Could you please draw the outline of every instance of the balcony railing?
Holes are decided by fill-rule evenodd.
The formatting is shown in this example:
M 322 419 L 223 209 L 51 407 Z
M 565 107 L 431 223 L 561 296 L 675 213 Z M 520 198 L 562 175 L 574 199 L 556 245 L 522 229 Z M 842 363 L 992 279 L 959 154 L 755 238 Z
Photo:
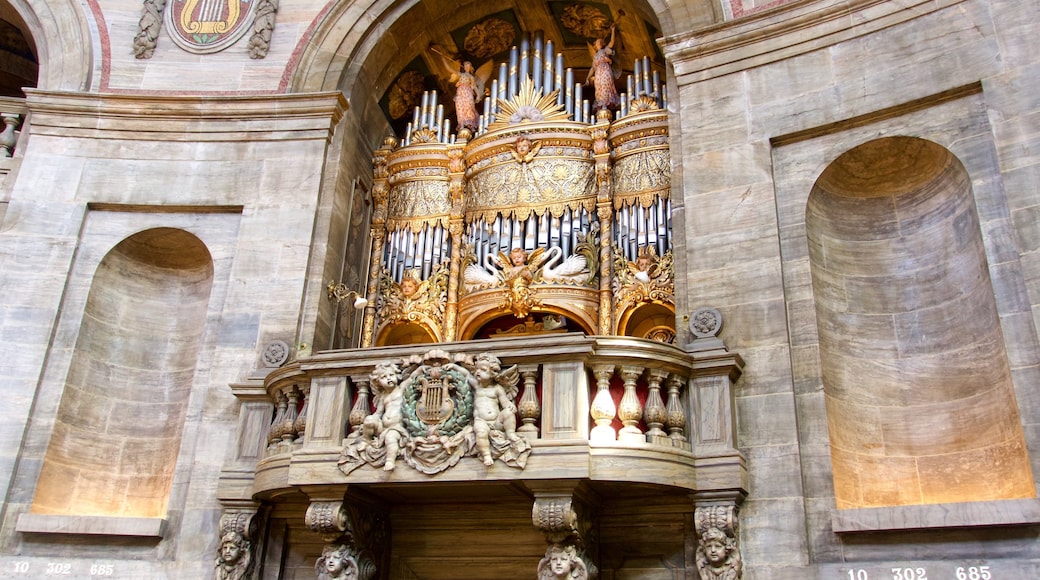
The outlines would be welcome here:
M 746 489 L 744 460 L 734 446 L 731 385 L 741 371 L 742 360 L 715 340 L 709 348 L 682 349 L 644 339 L 560 334 L 440 344 L 386 347 L 321 353 L 296 360 L 268 374 L 263 385 L 233 385 L 237 396 L 243 400 L 238 459 L 222 477 L 223 498 L 264 499 L 288 490 L 355 484 L 439 481 L 579 479 L 663 485 L 699 492 Z M 493 445 L 481 447 L 480 420 L 454 418 L 417 425 L 424 389 L 443 389 L 436 401 L 445 401 L 450 386 L 461 409 L 467 392 L 479 387 L 477 363 L 492 355 L 499 361 L 497 384 L 511 383 L 500 376 L 510 373 L 515 387 L 515 442 L 500 421 L 487 420 Z M 404 425 L 391 426 L 396 435 L 365 434 L 367 416 L 378 413 L 367 425 L 378 432 L 387 405 L 377 405 L 373 371 L 386 362 L 395 364 L 397 389 L 404 389 Z M 387 469 L 385 448 L 392 437 L 399 448 L 397 464 Z M 450 421 L 457 423 L 453 432 L 444 430 Z

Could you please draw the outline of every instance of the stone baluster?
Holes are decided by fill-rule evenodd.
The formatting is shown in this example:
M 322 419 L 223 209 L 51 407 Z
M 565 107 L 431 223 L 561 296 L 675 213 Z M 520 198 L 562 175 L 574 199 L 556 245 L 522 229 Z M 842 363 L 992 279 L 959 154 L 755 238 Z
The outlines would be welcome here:
M 667 411 L 660 393 L 661 384 L 669 374 L 666 370 L 650 368 L 648 372 L 648 386 L 649 390 L 644 411 L 644 420 L 648 427 L 647 435 L 647 442 L 667 445 L 671 445 L 671 441 L 666 435 L 663 429 L 667 420 Z
M 279 391 L 275 395 L 277 403 L 277 409 L 273 420 L 270 427 L 268 441 L 268 453 L 273 454 L 277 452 L 278 443 L 281 441 L 281 436 L 288 402 L 287 398 L 283 392 Z
M 299 396 L 300 392 L 297 386 L 293 385 L 294 386 L 286 391 L 287 404 L 282 426 L 281 433 L 282 445 L 291 448 L 293 440 L 296 438 L 295 422 L 299 414 L 298 410 Z
M 519 369 L 524 381 L 524 391 L 518 403 L 518 412 L 523 424 L 516 431 L 527 439 L 538 439 L 539 433 L 536 424 L 541 414 L 541 407 L 536 390 L 536 384 L 538 369 L 538 364 L 531 365 L 521 365 Z
M 14 149 L 18 139 L 16 128 L 20 120 L 20 116 L 16 113 L 0 113 L 4 124 L 3 130 L 0 133 L 0 155 L 9 158 L 13 156 Z
M 621 365 L 620 374 L 624 382 L 624 393 L 618 408 L 618 415 L 623 425 L 618 435 L 618 440 L 632 442 L 645 442 L 645 437 L 638 427 L 639 420 L 642 416 L 642 408 L 637 395 L 637 382 L 643 373 L 644 368 L 640 366 L 628 365 Z
M 592 403 L 590 413 L 596 425 L 591 432 L 590 440 L 602 442 L 616 440 L 616 435 L 611 425 L 616 413 L 616 408 L 609 390 L 610 380 L 614 373 L 615 366 L 611 364 L 592 365 L 592 370 L 597 382 L 597 391 Z
M 667 412 L 667 427 L 673 446 L 684 448 L 689 450 L 690 446 L 685 435 L 686 417 L 680 398 L 680 392 L 681 388 L 685 383 L 685 377 L 673 374 L 667 378 L 668 393 Z
M 370 396 L 369 377 L 367 375 L 359 377 L 351 377 L 352 382 L 357 386 L 357 395 L 348 417 L 347 433 L 351 433 L 359 429 L 363 423 L 365 418 L 370 414 Z
M 296 443 L 301 443 L 305 437 L 308 407 L 309 403 L 309 385 L 304 385 L 300 390 L 299 396 L 303 399 L 303 404 L 298 416 L 295 421 L 293 428 L 297 435 Z

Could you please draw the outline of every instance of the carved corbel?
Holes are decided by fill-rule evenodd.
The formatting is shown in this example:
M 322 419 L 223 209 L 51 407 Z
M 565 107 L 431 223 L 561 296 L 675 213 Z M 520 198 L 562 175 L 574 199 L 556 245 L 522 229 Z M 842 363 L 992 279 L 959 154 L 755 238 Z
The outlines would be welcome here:
M 559 577 L 561 567 L 567 568 L 574 578 L 589 579 L 598 577 L 598 569 L 592 556 L 595 540 L 590 512 L 583 503 L 575 499 L 572 494 L 562 493 L 539 494 L 537 491 L 532 514 L 533 523 L 543 534 L 549 544 L 543 557 L 538 566 L 538 578 L 550 580 Z
M 347 532 L 348 526 L 346 510 L 342 501 L 314 501 L 309 505 L 305 515 L 305 521 L 308 528 L 319 535 L 323 541 L 330 543 L 339 540 Z
M 340 565 L 346 568 L 357 566 L 357 580 L 369 580 L 376 577 L 379 566 L 386 568 L 389 544 L 389 520 L 383 512 L 368 505 L 356 502 L 332 501 L 312 501 L 306 512 L 305 518 L 307 527 L 327 543 L 322 555 L 314 565 L 320 579 L 329 572 L 327 566 L 338 559 Z
M 708 505 L 695 508 L 694 518 L 697 540 L 695 560 L 701 580 L 740 580 L 742 576 L 742 560 L 739 546 L 737 524 L 737 505 Z
M 261 518 L 254 507 L 227 508 L 221 517 L 219 527 L 220 537 L 215 564 L 216 572 L 215 577 L 219 580 L 248 580 L 252 578 L 255 567 L 256 546 L 259 535 Z

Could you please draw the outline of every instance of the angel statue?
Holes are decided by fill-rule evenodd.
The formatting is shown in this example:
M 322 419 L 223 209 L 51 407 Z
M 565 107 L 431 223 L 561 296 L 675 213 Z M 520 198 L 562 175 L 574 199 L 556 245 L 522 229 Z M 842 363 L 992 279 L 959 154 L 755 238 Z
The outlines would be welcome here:
M 592 105 L 593 112 L 608 109 L 612 110 L 618 107 L 620 100 L 614 81 L 620 76 L 620 71 L 614 66 L 613 57 L 615 53 L 613 49 L 615 38 L 615 32 L 616 24 L 611 24 L 609 42 L 602 38 L 597 38 L 594 43 L 588 45 L 592 62 L 585 85 L 593 84 L 595 89 L 595 100 Z
M 524 443 L 516 433 L 516 416 L 517 408 L 514 401 L 518 392 L 519 371 L 515 365 L 502 372 L 500 360 L 490 353 L 481 353 L 475 360 L 473 373 L 476 380 L 473 391 L 474 412 L 473 419 L 473 426 L 478 453 L 485 466 L 491 466 L 493 462 L 491 449 L 492 430 L 504 434 L 507 442 L 505 447 L 520 447 L 521 452 Z
M 530 285 L 536 283 L 573 284 L 585 283 L 591 274 L 586 257 L 578 253 L 563 259 L 563 250 L 556 246 L 545 248 L 538 248 L 528 253 L 524 248 L 514 247 L 508 254 L 500 251 L 497 256 L 489 254 L 485 259 L 484 265 L 471 264 L 464 270 L 464 283 L 468 292 L 503 285 L 507 290 L 506 305 L 518 318 L 524 318 L 539 302 L 535 300 Z
M 493 61 L 489 61 L 478 69 L 474 69 L 472 62 L 451 57 L 432 44 L 429 49 L 435 56 L 435 60 L 439 69 L 438 76 L 442 81 L 446 77 L 449 88 L 448 93 L 454 88 L 453 100 L 455 105 L 457 124 L 458 129 L 466 128 L 472 131 L 477 131 L 479 120 L 479 114 L 476 106 L 484 97 L 486 83 L 493 73 L 494 65 Z

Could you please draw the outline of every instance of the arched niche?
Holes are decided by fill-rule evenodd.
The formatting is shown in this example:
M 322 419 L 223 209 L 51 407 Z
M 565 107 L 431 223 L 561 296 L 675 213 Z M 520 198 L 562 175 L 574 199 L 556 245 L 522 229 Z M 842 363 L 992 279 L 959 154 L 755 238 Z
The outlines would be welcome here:
M 806 222 L 837 507 L 846 508 L 961 502 L 1033 497 L 1035 493 L 969 176 L 960 161 L 947 149 L 919 138 L 891 137 L 868 142 L 841 155 L 823 171 L 808 197 Z
M 213 260 L 205 245 L 195 236 L 180 229 L 158 228 L 140 232 L 120 242 L 102 259 L 93 278 L 49 444 L 38 481 L 31 512 L 46 514 L 164 518 L 189 397 L 213 280 Z

